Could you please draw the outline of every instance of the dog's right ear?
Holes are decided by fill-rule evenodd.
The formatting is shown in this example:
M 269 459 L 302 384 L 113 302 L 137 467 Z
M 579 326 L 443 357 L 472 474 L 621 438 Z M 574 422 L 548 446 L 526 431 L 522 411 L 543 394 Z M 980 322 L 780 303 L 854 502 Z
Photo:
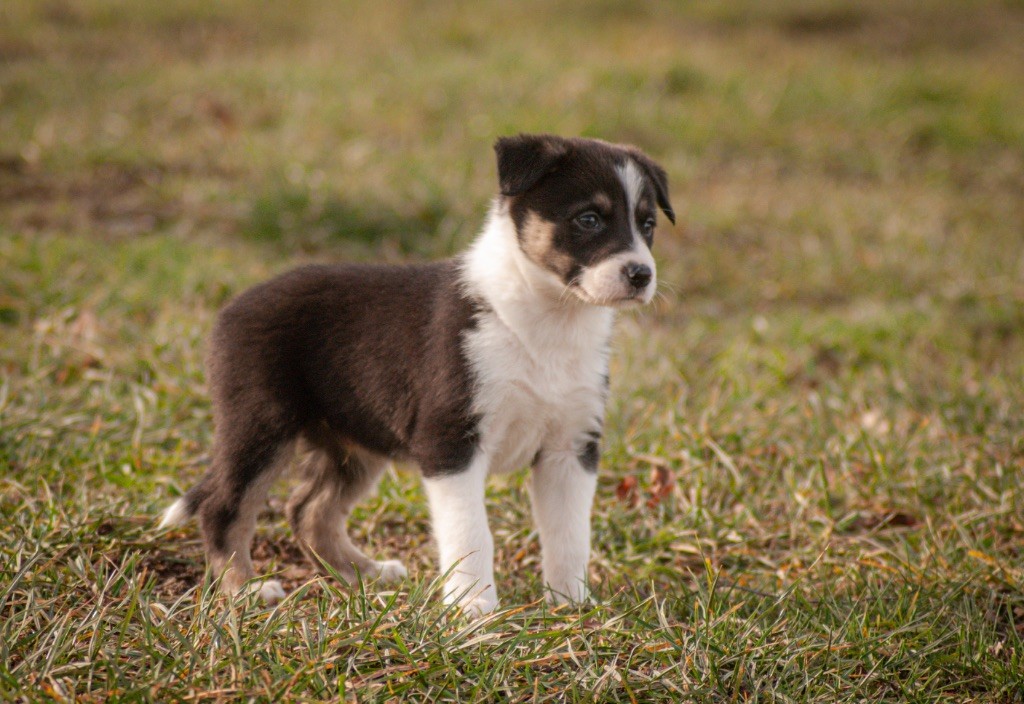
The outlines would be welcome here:
M 527 191 L 545 175 L 555 168 L 559 160 L 569 152 L 568 145 L 564 139 L 550 135 L 536 135 L 520 134 L 515 136 L 499 138 L 495 143 L 500 191 L 503 196 L 515 196 Z

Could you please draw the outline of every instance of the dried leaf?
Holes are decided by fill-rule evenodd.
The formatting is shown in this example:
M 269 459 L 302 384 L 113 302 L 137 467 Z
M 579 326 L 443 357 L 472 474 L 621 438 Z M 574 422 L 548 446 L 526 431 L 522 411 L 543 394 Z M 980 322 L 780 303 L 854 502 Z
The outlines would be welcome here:
M 639 497 L 637 493 L 637 478 L 633 475 L 628 475 L 623 477 L 616 490 L 616 495 L 619 500 L 624 502 L 631 507 L 636 506 L 639 502 Z
M 656 465 L 651 469 L 650 482 L 650 497 L 646 503 L 649 508 L 654 508 L 659 505 L 662 499 L 671 494 L 675 486 L 675 478 L 669 468 L 663 465 Z

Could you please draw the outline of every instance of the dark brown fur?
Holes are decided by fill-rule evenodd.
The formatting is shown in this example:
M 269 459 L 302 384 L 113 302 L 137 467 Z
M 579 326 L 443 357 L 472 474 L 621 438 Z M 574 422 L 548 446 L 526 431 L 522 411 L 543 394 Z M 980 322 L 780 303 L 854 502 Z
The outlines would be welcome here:
M 300 439 L 316 456 L 306 464 L 313 478 L 297 490 L 290 506 L 292 522 L 297 526 L 305 502 L 317 491 L 345 493 L 345 487 L 364 487 L 365 464 L 350 456 L 354 445 L 380 457 L 408 457 L 419 464 L 426 476 L 460 470 L 472 456 L 476 439 L 476 419 L 471 415 L 472 381 L 460 347 L 462 332 L 472 326 L 479 305 L 459 292 L 456 260 L 409 267 L 344 265 L 303 267 L 246 291 L 222 310 L 211 337 L 208 370 L 216 430 L 213 463 L 208 473 L 186 496 L 188 511 L 199 514 L 211 562 L 222 563 L 234 558 L 245 580 L 253 576 L 240 555 L 247 552 L 257 505 L 263 501 L 269 483 L 290 457 L 295 441 Z

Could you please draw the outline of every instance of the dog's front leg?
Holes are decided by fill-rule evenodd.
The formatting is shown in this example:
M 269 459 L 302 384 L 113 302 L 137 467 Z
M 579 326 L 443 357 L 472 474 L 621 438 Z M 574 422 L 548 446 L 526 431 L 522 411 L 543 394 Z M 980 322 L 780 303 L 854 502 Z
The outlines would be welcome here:
M 579 603 L 587 599 L 587 569 L 590 551 L 590 513 L 596 486 L 596 472 L 589 454 L 579 458 L 572 450 L 542 452 L 534 466 L 530 484 L 530 493 L 534 516 L 541 542 L 544 582 L 554 603 L 574 602 Z
M 464 612 L 473 617 L 489 613 L 497 607 L 497 600 L 493 571 L 493 540 L 488 524 L 485 506 L 485 485 L 488 467 L 485 458 L 478 456 L 467 468 L 456 473 L 427 476 L 424 481 L 432 518 L 433 531 L 439 550 L 441 571 L 448 576 L 443 592 L 446 603 L 458 604 Z

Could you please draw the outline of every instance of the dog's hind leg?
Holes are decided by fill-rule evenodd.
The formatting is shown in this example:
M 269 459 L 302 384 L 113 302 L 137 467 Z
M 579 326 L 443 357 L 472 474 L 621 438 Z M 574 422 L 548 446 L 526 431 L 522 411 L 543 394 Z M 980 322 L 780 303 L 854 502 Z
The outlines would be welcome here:
M 203 484 L 205 494 L 197 510 L 202 528 L 208 563 L 214 577 L 221 577 L 221 591 L 234 594 L 240 592 L 247 583 L 255 577 L 250 552 L 258 514 L 273 482 L 289 464 L 294 454 L 294 441 L 277 426 L 272 424 L 258 427 L 250 420 L 243 433 L 219 433 L 215 441 L 213 465 Z M 259 592 L 265 602 L 274 603 L 286 596 L 279 581 L 268 580 L 250 587 Z
M 407 573 L 403 565 L 395 560 L 377 561 L 368 557 L 351 541 L 346 525 L 350 512 L 359 499 L 375 487 L 387 465 L 387 460 L 361 451 L 334 446 L 321 447 L 311 450 L 301 464 L 303 480 L 290 497 L 286 511 L 296 537 L 307 556 L 318 567 L 324 562 L 347 581 L 352 582 L 358 573 L 369 579 L 379 579 L 387 583 L 399 582 Z

